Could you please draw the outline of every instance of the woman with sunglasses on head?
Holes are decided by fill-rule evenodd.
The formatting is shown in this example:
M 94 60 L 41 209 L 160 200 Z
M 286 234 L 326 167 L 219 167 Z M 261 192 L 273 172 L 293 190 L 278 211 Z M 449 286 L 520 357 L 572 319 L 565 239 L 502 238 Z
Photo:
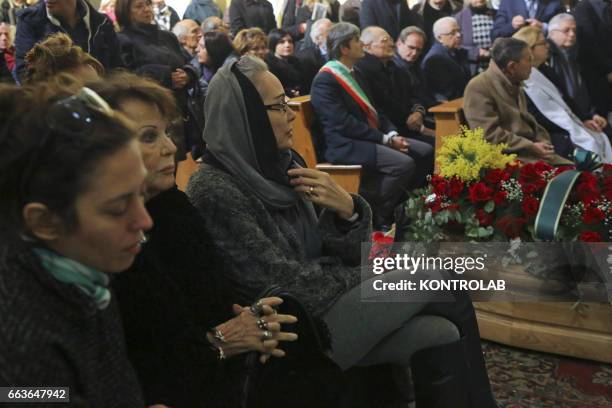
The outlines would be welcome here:
M 48 83 L 18 88 L 0 85 L 0 303 L 2 333 L 0 337 L 0 384 L 17 388 L 26 386 L 69 387 L 70 406 L 109 407 L 140 407 L 144 405 L 137 378 L 128 360 L 115 297 L 109 286 L 110 277 L 128 268 L 140 250 L 144 232 L 153 225 L 143 203 L 143 191 L 146 172 L 131 123 L 120 113 L 114 111 L 90 89 L 70 87 L 65 79 L 61 88 Z M 66 90 L 72 88 L 79 91 L 73 96 Z
M 232 357 L 251 351 L 259 352 L 264 362 L 271 356 L 280 357 L 285 353 L 277 348 L 279 342 L 296 340 L 296 334 L 281 331 L 281 324 L 296 322 L 293 316 L 272 313 L 272 308 L 282 301 L 278 298 L 262 298 L 262 316 L 255 316 L 250 309 L 233 305 L 229 299 L 221 260 L 198 212 L 189 202 L 185 194 L 176 188 L 174 176 L 176 148 L 168 134 L 172 120 L 176 118 L 176 107 L 170 92 L 151 81 L 125 73 L 107 77 L 105 81 L 90 85 L 114 107 L 136 122 L 139 144 L 148 173 L 146 180 L 146 206 L 155 224 L 148 234 L 148 241 L 131 268 L 114 281 L 125 329 L 129 357 L 140 377 L 147 404 L 162 403 L 175 408 L 203 406 L 239 406 L 233 399 L 240 397 L 240 360 Z M 219 359 L 229 361 L 224 370 L 220 370 Z

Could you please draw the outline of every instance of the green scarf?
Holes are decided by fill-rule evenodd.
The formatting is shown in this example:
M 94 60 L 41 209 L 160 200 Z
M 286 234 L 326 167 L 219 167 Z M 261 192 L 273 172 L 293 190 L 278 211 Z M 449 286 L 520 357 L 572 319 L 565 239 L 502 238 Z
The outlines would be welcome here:
M 54 252 L 40 248 L 35 248 L 34 251 L 40 260 L 43 267 L 54 276 L 53 277 L 62 282 L 75 285 L 93 299 L 99 309 L 105 309 L 111 301 L 111 294 L 108 288 L 109 282 L 109 277 L 105 274 L 72 259 L 61 256 Z

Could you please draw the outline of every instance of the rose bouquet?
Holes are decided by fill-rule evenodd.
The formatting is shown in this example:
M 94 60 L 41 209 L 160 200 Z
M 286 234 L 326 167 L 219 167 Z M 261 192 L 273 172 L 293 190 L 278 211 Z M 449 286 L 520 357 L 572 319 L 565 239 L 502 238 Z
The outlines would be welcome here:
M 428 242 L 446 240 L 456 240 L 505 241 L 519 238 L 524 241 L 537 241 L 534 231 L 534 225 L 545 190 L 550 181 L 563 172 L 574 170 L 575 166 L 553 167 L 542 161 L 523 164 L 517 161 L 514 155 L 504 154 L 505 145 L 493 145 L 484 140 L 482 129 L 473 130 L 463 128 L 459 135 L 446 137 L 439 155 L 439 174 L 432 176 L 428 185 L 423 189 L 414 191 L 405 204 L 405 211 L 411 222 L 400 235 L 398 240 Z M 594 173 L 585 171 L 580 174 L 569 194 L 561 213 L 556 236 L 557 241 L 573 241 L 596 242 L 609 241 L 612 224 L 612 179 L 609 166 L 604 166 L 603 172 Z

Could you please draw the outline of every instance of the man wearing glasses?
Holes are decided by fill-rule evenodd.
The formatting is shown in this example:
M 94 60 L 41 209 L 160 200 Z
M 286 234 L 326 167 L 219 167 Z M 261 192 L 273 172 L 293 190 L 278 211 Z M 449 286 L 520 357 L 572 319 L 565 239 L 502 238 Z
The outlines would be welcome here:
M 563 13 L 552 18 L 549 24 L 548 38 L 550 47 L 548 63 L 558 76 L 561 90 L 565 97 L 573 103 L 572 109 L 588 128 L 596 132 L 605 132 L 608 136 L 612 136 L 612 131 L 609 127 L 605 118 L 609 114 L 606 106 L 595 106 L 582 73 L 582 68 L 578 60 L 577 31 L 576 21 L 572 15 Z M 609 90 L 603 86 L 598 92 L 606 94 Z
M 440 103 L 461 97 L 470 78 L 470 72 L 467 51 L 461 48 L 462 38 L 461 32 L 457 21 L 452 17 L 444 17 L 435 22 L 433 28 L 433 32 L 436 41 L 425 57 L 422 63 L 422 68 L 434 99 Z

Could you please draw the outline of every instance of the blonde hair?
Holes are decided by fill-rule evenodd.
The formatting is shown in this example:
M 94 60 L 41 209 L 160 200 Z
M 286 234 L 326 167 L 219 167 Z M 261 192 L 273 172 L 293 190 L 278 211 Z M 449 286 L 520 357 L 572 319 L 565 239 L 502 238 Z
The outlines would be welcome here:
M 518 30 L 512 37 L 523 41 L 527 44 L 529 48 L 534 47 L 537 42 L 541 34 L 543 37 L 543 32 L 540 28 L 532 26 L 527 26 Z
M 268 42 L 266 34 L 260 28 L 255 27 L 251 28 L 245 29 L 239 31 L 236 35 L 233 42 L 234 47 L 240 55 L 246 54 L 258 41 L 262 41 L 266 46 Z
M 67 34 L 61 33 L 56 33 L 48 37 L 43 41 L 34 45 L 34 47 L 26 54 L 25 59 L 28 69 L 28 82 L 37 82 L 47 80 L 60 73 L 80 68 L 86 65 L 92 67 L 101 77 L 104 73 L 104 68 L 98 60 L 86 52 L 79 46 L 74 45 L 72 40 Z

